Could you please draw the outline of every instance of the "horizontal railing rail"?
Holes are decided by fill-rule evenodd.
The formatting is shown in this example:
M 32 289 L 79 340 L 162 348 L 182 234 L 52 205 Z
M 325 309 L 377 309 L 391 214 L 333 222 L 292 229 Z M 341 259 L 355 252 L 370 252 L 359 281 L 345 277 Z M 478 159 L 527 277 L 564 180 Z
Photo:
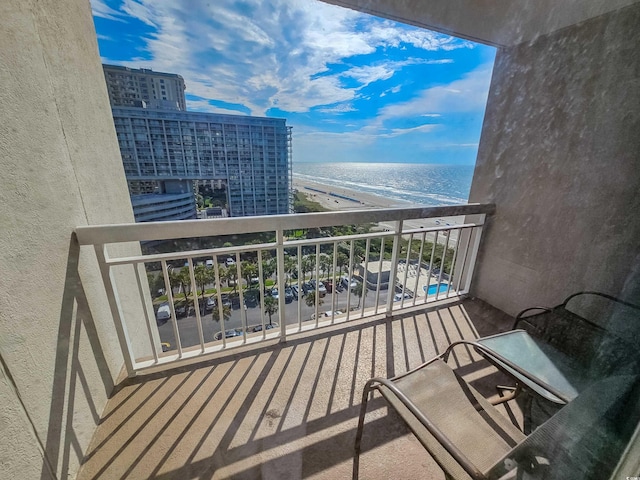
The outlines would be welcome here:
M 353 224 L 375 223 L 379 222 L 483 214 L 490 215 L 495 212 L 495 204 L 467 204 L 452 206 L 373 209 L 282 215 L 194 220 L 185 220 L 178 222 L 149 222 L 145 223 L 84 226 L 77 227 L 75 232 L 80 245 L 89 245 L 139 241 L 164 240 L 228 235 L 250 233 L 261 231 L 290 230 Z
M 80 245 L 94 246 L 128 373 L 132 375 L 143 369 L 194 357 L 228 348 L 273 338 L 283 341 L 293 333 L 382 313 L 390 315 L 399 310 L 466 294 L 469 290 L 485 217 L 496 211 L 493 204 L 473 204 L 445 207 L 423 207 L 348 211 L 254 217 L 78 227 L 75 232 Z M 276 234 L 255 244 L 246 244 L 124 256 L 110 256 L 108 245 L 128 242 L 189 239 L 266 232 Z M 141 307 L 135 314 L 125 313 L 116 286 L 116 272 L 133 268 Z M 330 227 L 374 225 L 384 221 L 384 225 L 351 234 L 319 232 L 324 236 L 313 238 L 286 237 L 287 233 Z M 464 222 L 425 226 L 412 220 L 464 216 Z M 133 292 L 125 292 L 130 303 Z

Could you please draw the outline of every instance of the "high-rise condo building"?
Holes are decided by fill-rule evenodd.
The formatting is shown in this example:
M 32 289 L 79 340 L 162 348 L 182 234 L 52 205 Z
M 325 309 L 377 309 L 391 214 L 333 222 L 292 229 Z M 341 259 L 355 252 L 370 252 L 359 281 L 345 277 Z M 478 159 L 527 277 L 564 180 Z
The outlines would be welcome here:
M 127 107 L 137 107 L 145 105 L 146 107 L 155 109 L 186 110 L 185 87 L 184 79 L 179 75 L 170 73 L 156 72 L 150 69 L 134 69 L 121 66 L 103 65 L 109 98 L 112 106 Z
M 155 193 L 178 195 L 192 191 L 194 181 L 215 180 L 226 185 L 229 215 L 236 216 L 268 215 L 289 213 L 291 182 L 291 131 L 285 119 L 140 108 L 111 107 L 127 180 L 137 188 L 156 184 Z M 147 195 L 144 220 L 171 219 L 167 216 L 149 217 L 149 199 Z M 173 213 L 185 212 L 184 208 L 171 209 L 164 205 Z M 143 221 L 143 216 L 136 214 L 137 221 Z

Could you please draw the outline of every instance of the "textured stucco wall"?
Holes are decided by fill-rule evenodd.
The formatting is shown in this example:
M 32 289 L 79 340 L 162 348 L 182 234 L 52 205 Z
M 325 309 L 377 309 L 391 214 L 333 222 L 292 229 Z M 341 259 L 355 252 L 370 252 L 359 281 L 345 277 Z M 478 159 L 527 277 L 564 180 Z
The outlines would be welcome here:
M 0 33 L 0 133 L 0 270 L 3 286 L 0 290 L 0 354 L 17 390 L 17 397 L 7 376 L 0 376 L 0 475 L 4 478 L 35 478 L 48 476 L 37 443 L 41 444 L 58 477 L 74 476 L 123 361 L 93 250 L 78 247 L 71 234 L 78 225 L 134 222 L 109 106 L 88 0 L 7 0 L 0 3 L 1 28 Z M 118 275 L 119 290 L 126 293 L 122 306 L 128 314 L 136 311 L 137 288 L 131 275 Z M 135 253 L 137 249 L 120 247 L 120 251 Z M 35 427 L 35 434 L 28 428 L 29 418 Z M 133 337 L 140 326 L 132 326 Z
M 568 294 L 585 289 L 602 291 L 638 302 L 640 259 L 640 90 L 640 58 L 637 48 L 640 43 L 640 5 L 635 5 L 541 38 L 532 43 L 501 50 L 497 54 L 470 198 L 470 202 L 496 202 L 496 216 L 490 219 L 473 285 L 473 294 L 513 315 L 527 306 L 557 304 Z

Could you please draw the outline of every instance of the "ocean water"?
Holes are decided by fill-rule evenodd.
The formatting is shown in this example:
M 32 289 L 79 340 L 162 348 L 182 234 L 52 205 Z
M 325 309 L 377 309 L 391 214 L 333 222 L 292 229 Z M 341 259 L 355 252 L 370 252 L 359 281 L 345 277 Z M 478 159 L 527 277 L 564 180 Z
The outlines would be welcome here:
M 293 177 L 333 186 L 346 188 L 357 191 L 375 194 L 394 199 L 408 201 L 416 204 L 433 206 L 467 203 L 473 174 L 474 166 L 417 164 L 313 163 L 293 163 Z

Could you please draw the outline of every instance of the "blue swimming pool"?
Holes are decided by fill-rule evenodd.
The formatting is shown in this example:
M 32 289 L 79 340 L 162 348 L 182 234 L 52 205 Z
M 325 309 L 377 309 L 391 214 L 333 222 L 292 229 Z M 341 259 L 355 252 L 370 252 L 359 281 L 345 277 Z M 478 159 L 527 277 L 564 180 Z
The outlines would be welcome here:
M 448 284 L 444 283 L 440 283 L 439 286 L 435 284 L 431 285 L 430 285 L 427 290 L 426 286 L 423 286 L 423 290 L 427 293 L 428 297 L 430 295 L 435 295 L 437 292 L 442 293 L 446 293 L 448 288 Z

